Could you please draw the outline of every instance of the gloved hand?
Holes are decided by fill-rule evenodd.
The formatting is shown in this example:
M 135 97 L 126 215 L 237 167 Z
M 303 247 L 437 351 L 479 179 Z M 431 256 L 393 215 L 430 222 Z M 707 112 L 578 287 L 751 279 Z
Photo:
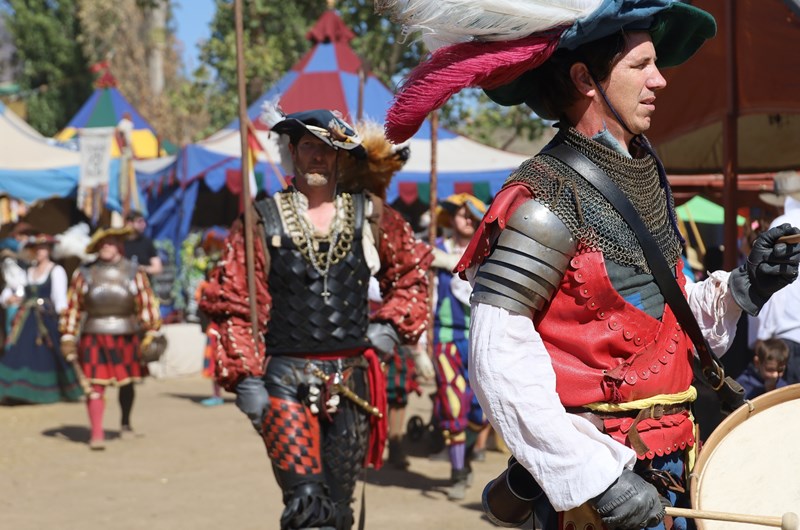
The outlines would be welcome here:
M 62 337 L 60 341 L 60 346 L 62 354 L 67 361 L 71 362 L 77 359 L 77 345 L 75 339 L 71 337 Z
M 736 302 L 744 311 L 753 316 L 757 316 L 761 308 L 771 295 L 794 281 L 798 275 L 798 262 L 800 262 L 800 244 L 777 243 L 778 238 L 787 235 L 800 234 L 800 228 L 794 227 L 787 223 L 772 228 L 758 236 L 754 243 L 746 263 L 732 272 L 729 278 L 729 289 Z
M 415 347 L 412 352 L 412 358 L 414 362 L 416 373 L 423 378 L 427 380 L 433 379 L 435 376 L 435 368 L 425 348 Z
M 392 354 L 401 341 L 397 332 L 391 324 L 384 322 L 373 322 L 369 324 L 367 331 L 367 338 L 374 348 L 387 355 Z
M 593 502 L 605 525 L 609 528 L 624 530 L 637 530 L 658 524 L 664 518 L 665 510 L 658 492 L 654 486 L 630 470 L 624 470 L 621 475 L 608 489 L 593 500 Z

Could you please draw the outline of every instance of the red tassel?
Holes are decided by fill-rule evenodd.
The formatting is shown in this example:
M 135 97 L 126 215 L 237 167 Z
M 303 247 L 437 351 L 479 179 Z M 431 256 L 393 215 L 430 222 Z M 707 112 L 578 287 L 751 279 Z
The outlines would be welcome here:
M 564 28 L 509 41 L 478 42 L 474 41 L 452 45 L 436 50 L 428 60 L 413 70 L 410 76 L 403 84 L 387 114 L 386 125 L 387 138 L 395 143 L 402 143 L 415 134 L 429 113 L 441 107 L 450 97 L 464 88 L 475 87 L 494 89 L 509 83 L 527 71 L 535 68 L 547 60 L 555 51 Z

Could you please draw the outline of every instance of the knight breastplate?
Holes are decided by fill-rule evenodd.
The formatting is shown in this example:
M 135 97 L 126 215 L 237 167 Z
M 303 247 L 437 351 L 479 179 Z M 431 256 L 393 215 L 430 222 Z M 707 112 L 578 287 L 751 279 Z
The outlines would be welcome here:
M 369 321 L 367 292 L 370 272 L 363 256 L 362 233 L 364 214 L 364 196 L 354 194 L 355 226 L 351 250 L 346 256 L 331 266 L 326 279 L 305 259 L 279 221 L 277 206 L 271 197 L 257 204 L 257 209 L 264 220 L 266 237 L 265 246 L 270 251 L 269 291 L 272 298 L 272 308 L 266 342 L 268 355 L 286 355 L 326 353 L 369 347 L 366 332 Z
M 83 303 L 87 318 L 81 330 L 85 333 L 119 335 L 132 334 L 138 332 L 138 321 L 136 317 L 136 304 L 133 280 L 136 271 L 132 263 L 125 258 L 116 263 L 110 263 L 98 262 L 84 271 L 87 283 L 87 288 L 83 298 Z

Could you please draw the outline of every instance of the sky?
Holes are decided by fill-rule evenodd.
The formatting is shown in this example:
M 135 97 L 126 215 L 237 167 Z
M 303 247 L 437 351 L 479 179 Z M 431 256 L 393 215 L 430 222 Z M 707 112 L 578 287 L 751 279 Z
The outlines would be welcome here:
M 188 76 L 199 64 L 199 44 L 210 36 L 210 29 L 209 25 L 215 12 L 215 0 L 177 0 L 172 2 L 174 19 L 177 32 L 177 39 L 182 42 L 183 52 L 184 71 Z

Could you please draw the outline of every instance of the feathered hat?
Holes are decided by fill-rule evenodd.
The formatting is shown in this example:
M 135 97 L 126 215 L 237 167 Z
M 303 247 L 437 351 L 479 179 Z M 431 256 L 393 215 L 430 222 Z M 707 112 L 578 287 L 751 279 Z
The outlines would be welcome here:
M 334 149 L 342 149 L 357 157 L 362 158 L 365 154 L 361 139 L 356 130 L 346 122 L 338 111 L 319 109 L 298 112 L 285 115 L 277 104 L 272 101 L 267 101 L 262 106 L 262 112 L 259 119 L 273 131 L 279 134 L 284 134 L 296 142 L 303 134 L 312 134 Z
M 420 30 L 427 46 L 433 52 L 429 59 L 413 70 L 398 92 L 386 118 L 386 130 L 389 140 L 403 142 L 416 132 L 428 114 L 443 105 L 452 95 L 467 87 L 480 87 L 495 101 L 503 105 L 527 104 L 538 111 L 536 94 L 531 94 L 523 75 L 545 63 L 557 49 L 573 50 L 584 44 L 609 36 L 621 30 L 650 32 L 657 54 L 659 67 L 675 66 L 685 61 L 716 33 L 716 23 L 709 13 L 678 0 L 376 0 L 376 9 L 405 26 L 407 32 Z
M 259 119 L 272 130 L 294 141 L 304 134 L 310 133 L 332 147 L 344 149 L 355 156 L 339 157 L 337 182 L 342 191 L 357 192 L 365 190 L 385 199 L 387 189 L 394 174 L 401 169 L 409 157 L 410 152 L 407 143 L 395 144 L 388 141 L 382 126 L 374 122 L 368 121 L 357 122 L 355 127 L 350 126 L 337 111 L 315 110 L 301 112 L 284 115 L 276 101 L 267 101 L 262 106 L 262 113 Z M 280 142 L 282 163 L 287 167 L 291 159 L 285 142 Z

